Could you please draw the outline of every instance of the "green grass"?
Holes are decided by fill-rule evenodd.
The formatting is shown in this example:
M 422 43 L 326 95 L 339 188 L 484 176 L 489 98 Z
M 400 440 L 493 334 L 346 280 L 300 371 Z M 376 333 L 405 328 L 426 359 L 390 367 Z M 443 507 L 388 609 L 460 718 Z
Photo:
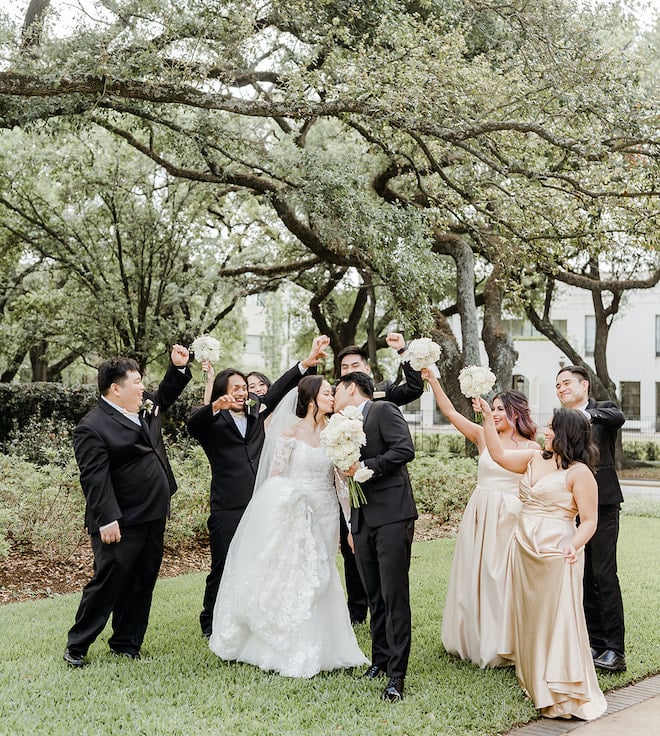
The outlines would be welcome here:
M 107 630 L 89 651 L 91 665 L 81 670 L 69 670 L 62 661 L 65 638 L 79 600 L 78 594 L 0 607 L 1 648 L 0 653 L 0 735 L 57 734 L 69 736 L 106 734 L 183 735 L 351 734 L 369 735 L 496 734 L 535 717 L 537 711 L 525 700 L 510 669 L 486 671 L 446 656 L 439 641 L 440 622 L 454 540 L 416 543 L 411 572 L 413 595 L 413 644 L 404 702 L 395 705 L 379 700 L 382 681 L 368 682 L 349 672 L 327 673 L 306 681 L 266 674 L 251 666 L 224 663 L 209 651 L 196 623 L 205 575 L 197 574 L 162 580 L 157 585 L 150 626 L 144 645 L 150 656 L 138 662 L 113 658 L 106 649 Z M 619 562 L 626 612 L 628 672 L 599 676 L 602 689 L 608 690 L 660 671 L 660 652 L 658 644 L 660 585 L 656 569 L 660 553 L 660 519 L 626 516 L 622 517 Z M 364 624 L 357 631 L 362 650 L 369 652 L 368 628 Z

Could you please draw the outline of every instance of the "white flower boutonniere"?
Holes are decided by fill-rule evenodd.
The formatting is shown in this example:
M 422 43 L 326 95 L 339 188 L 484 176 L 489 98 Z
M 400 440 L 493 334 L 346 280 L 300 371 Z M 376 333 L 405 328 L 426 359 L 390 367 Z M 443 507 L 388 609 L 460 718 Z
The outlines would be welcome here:
M 154 416 L 157 416 L 158 412 L 158 407 L 156 407 L 154 412 L 154 402 L 150 399 L 146 399 L 140 407 L 139 412 L 147 415 L 154 413 Z
M 244 401 L 244 403 L 245 407 L 250 408 L 256 405 L 256 400 L 250 398 Z

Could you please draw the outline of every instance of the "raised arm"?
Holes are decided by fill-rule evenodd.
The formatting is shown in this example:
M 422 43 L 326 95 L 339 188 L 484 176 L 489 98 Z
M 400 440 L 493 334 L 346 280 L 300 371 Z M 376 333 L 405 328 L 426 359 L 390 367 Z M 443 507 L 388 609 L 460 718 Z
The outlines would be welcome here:
M 616 430 L 622 426 L 625 422 L 625 416 L 619 407 L 613 402 L 600 402 L 599 405 L 592 407 L 587 407 L 586 411 L 591 417 L 592 424 L 600 424 L 605 426 L 612 430 Z
M 470 441 L 476 444 L 480 453 L 485 444 L 483 427 L 465 417 L 457 411 L 443 389 L 434 373 L 428 368 L 421 369 L 421 375 L 423 379 L 428 381 L 434 395 L 438 408 L 454 427 Z
M 524 473 L 531 458 L 538 450 L 537 446 L 529 449 L 515 450 L 505 449 L 502 445 L 493 420 L 491 408 L 487 401 L 481 397 L 473 399 L 473 406 L 475 410 L 483 413 L 483 428 L 485 443 L 493 460 L 506 469 L 520 474 Z
M 399 406 L 403 406 L 416 400 L 422 395 L 424 389 L 424 385 L 422 377 L 419 371 L 413 369 L 409 362 L 405 361 L 402 364 L 402 369 L 406 381 L 397 385 L 390 383 L 386 389 L 385 399 Z M 400 333 L 388 333 L 386 340 L 388 346 L 395 350 L 399 356 L 405 351 L 405 341 L 403 337 Z
M 202 361 L 201 366 L 202 366 L 202 370 L 206 377 L 206 382 L 205 384 L 203 401 L 204 405 L 211 403 L 211 399 L 215 375 L 213 366 L 210 361 Z

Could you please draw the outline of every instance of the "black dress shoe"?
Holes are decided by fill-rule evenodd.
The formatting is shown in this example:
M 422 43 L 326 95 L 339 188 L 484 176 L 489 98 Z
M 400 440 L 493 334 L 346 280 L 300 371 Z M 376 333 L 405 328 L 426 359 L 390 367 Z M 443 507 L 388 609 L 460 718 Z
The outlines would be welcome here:
M 601 654 L 594 658 L 594 665 L 601 669 L 612 672 L 626 670 L 626 663 L 625 656 L 612 650 L 606 650 Z
M 366 616 L 365 618 L 351 617 L 351 625 L 354 626 L 360 625 L 366 622 Z
M 381 668 L 376 665 L 372 665 L 364 672 L 363 677 L 370 679 L 375 679 L 380 676 L 384 675 L 386 673 Z
M 134 660 L 140 660 L 141 656 L 140 652 L 132 652 L 116 650 L 111 648 L 110 650 L 112 654 L 118 657 L 123 657 L 128 658 Z
M 592 659 L 596 659 L 599 653 L 599 650 L 598 650 L 593 647 L 591 647 L 590 650 L 592 658 Z
M 63 659 L 69 666 L 74 667 L 82 667 L 86 665 L 85 656 L 81 654 L 74 652 L 67 648 L 64 653 Z
M 394 702 L 399 701 L 403 698 L 404 682 L 403 678 L 390 677 L 387 684 L 382 693 L 382 699 L 387 701 Z

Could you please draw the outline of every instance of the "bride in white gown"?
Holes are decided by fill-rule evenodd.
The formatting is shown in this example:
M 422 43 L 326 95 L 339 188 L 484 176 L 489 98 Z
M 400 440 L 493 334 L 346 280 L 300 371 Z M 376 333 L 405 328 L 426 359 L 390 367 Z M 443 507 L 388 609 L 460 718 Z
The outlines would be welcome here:
M 359 666 L 369 662 L 357 645 L 336 566 L 339 530 L 333 465 L 320 446 L 319 436 L 334 405 L 331 385 L 317 375 L 302 378 L 297 390 L 284 400 L 272 416 L 261 458 L 254 495 L 244 514 L 230 546 L 215 606 L 209 647 L 222 659 L 249 663 L 285 676 L 308 678 L 322 671 Z M 295 400 L 295 416 L 290 408 Z

